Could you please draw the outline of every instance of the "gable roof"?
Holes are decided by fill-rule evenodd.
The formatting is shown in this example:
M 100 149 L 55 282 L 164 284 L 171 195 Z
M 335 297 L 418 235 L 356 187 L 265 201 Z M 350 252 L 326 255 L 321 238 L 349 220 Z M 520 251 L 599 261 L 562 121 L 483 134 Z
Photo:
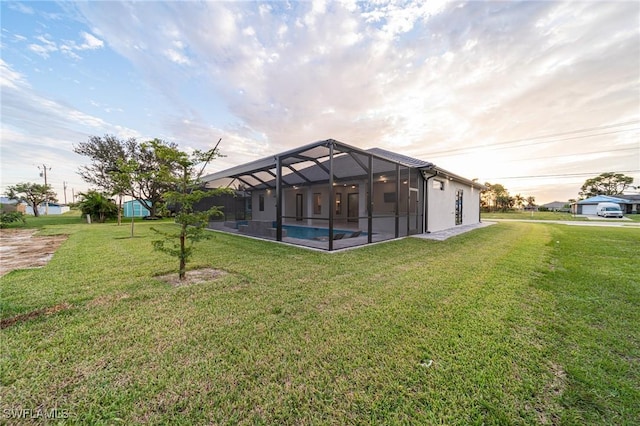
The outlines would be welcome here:
M 624 204 L 629 203 L 629 200 L 606 195 L 596 195 L 598 196 L 591 197 L 584 200 L 579 201 L 576 203 L 580 205 L 591 204 L 597 204 L 601 202 L 623 203 Z M 619 196 L 622 197 L 624 196 Z
M 551 208 L 558 207 L 564 207 L 564 206 L 569 204 L 568 202 L 554 201 L 553 202 L 547 203 L 542 205 L 541 207 L 547 207 Z

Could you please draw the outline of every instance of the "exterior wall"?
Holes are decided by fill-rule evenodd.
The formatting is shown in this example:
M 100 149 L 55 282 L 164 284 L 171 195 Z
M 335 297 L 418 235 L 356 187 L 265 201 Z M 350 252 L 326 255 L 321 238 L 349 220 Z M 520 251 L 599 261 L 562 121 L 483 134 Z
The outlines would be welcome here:
M 479 223 L 480 219 L 479 212 L 480 206 L 480 190 L 459 182 L 437 177 L 429 180 L 427 189 L 428 197 L 427 213 L 428 217 L 427 228 L 424 232 L 434 232 L 455 227 L 455 213 L 456 193 L 458 189 L 463 191 L 462 225 Z M 443 182 L 443 189 L 434 188 L 434 181 Z
M 124 217 L 144 217 L 149 215 L 150 211 L 143 206 L 138 200 L 127 201 L 127 202 L 123 203 L 123 213 Z
M 252 191 L 252 219 L 259 221 L 272 221 L 276 220 L 276 205 L 275 190 Z M 264 195 L 264 211 L 260 211 L 259 196 Z M 285 197 L 285 203 L 286 201 L 286 195 Z
M 411 188 L 418 189 L 411 194 L 407 185 L 402 182 L 400 186 L 399 221 L 399 236 L 407 236 L 407 209 L 411 211 L 409 233 L 434 232 L 455 227 L 456 191 L 463 190 L 462 225 L 480 223 L 480 190 L 464 183 L 445 179 L 441 177 L 430 179 L 427 185 L 421 176 L 416 175 L 417 179 L 412 176 Z M 340 194 L 341 204 L 340 213 L 336 212 L 336 203 L 329 205 L 329 187 L 325 184 L 295 188 L 287 188 L 283 190 L 283 216 L 288 216 L 284 223 L 328 227 L 329 208 L 334 209 L 334 219 L 338 221 L 346 221 L 348 217 L 348 193 L 358 193 L 358 215 L 363 218 L 358 221 L 358 228 L 367 232 L 367 183 L 363 181 L 354 181 L 346 185 L 340 183 L 333 188 L 334 194 Z M 373 194 L 373 232 L 392 236 L 395 232 L 395 202 L 385 201 L 384 193 L 396 193 L 396 182 L 375 182 Z M 252 221 L 277 221 L 275 190 L 252 191 Z M 296 221 L 296 194 L 303 194 L 303 217 L 308 218 L 301 221 Z M 428 228 L 424 229 L 423 209 L 425 204 L 423 199 L 425 184 L 428 195 Z M 315 212 L 315 194 L 320 194 L 321 210 L 319 214 Z M 259 195 L 264 195 L 264 211 L 259 210 Z M 433 187 L 434 179 L 442 182 L 443 190 Z M 406 200 L 413 194 L 414 207 Z
M 62 206 L 55 204 L 50 204 L 48 208 L 48 215 L 60 215 L 71 210 L 68 206 Z M 46 215 L 46 205 L 42 204 L 38 206 L 38 211 L 40 215 Z M 28 215 L 34 215 L 33 207 L 26 205 L 24 208 L 24 212 Z

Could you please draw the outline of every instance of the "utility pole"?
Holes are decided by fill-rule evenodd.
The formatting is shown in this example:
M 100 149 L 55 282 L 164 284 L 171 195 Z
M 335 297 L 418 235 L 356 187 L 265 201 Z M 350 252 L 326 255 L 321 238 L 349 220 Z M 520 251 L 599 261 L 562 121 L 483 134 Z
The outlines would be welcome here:
M 40 174 L 41 177 L 44 177 L 45 187 L 45 215 L 48 215 L 49 211 L 48 189 L 47 172 L 47 170 L 51 171 L 51 167 L 47 167 L 44 163 L 42 167 L 42 170 L 40 166 L 37 167 L 43 171 Z
M 66 206 L 67 202 L 67 198 L 66 194 L 67 186 L 67 182 L 65 181 L 63 181 L 64 200 L 64 203 Z

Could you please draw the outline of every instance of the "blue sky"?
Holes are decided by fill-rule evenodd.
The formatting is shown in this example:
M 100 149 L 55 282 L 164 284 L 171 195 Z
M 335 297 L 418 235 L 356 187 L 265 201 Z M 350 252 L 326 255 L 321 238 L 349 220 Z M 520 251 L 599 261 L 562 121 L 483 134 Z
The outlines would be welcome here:
M 38 165 L 47 164 L 50 183 L 63 201 L 63 182 L 67 182 L 67 196 L 89 188 L 75 172 L 87 160 L 73 153 L 73 146 L 93 135 L 112 134 L 144 140 L 157 137 L 178 143 L 183 149 L 210 149 L 221 137 L 223 157 L 210 166 L 210 173 L 318 140 L 332 138 L 363 148 L 380 147 L 432 162 L 459 175 L 505 185 L 512 194 L 533 195 L 539 203 L 574 198 L 584 180 L 606 171 L 624 172 L 640 184 L 640 10 L 639 2 L 502 2 L 384 1 L 356 2 L 347 0 L 323 2 L 30 2 L 1 1 L 1 83 L 2 188 L 23 181 L 40 181 Z

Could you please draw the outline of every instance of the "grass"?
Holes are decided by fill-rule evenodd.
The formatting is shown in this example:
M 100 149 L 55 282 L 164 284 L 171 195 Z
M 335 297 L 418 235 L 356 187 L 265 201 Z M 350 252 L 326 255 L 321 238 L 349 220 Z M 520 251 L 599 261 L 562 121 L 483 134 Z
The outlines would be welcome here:
M 224 277 L 203 284 L 173 289 L 152 277 L 178 269 L 175 260 L 151 251 L 149 227 L 173 225 L 136 223 L 137 238 L 128 238 L 128 226 L 63 224 L 46 227 L 45 232 L 71 235 L 44 269 L 15 271 L 1 279 L 2 319 L 41 310 L 42 314 L 2 329 L 0 416 L 9 409 L 62 408 L 76 423 L 255 424 L 635 424 L 640 412 L 640 286 L 637 273 L 639 231 L 635 229 L 584 228 L 532 223 L 502 223 L 442 242 L 406 239 L 335 254 L 320 253 L 218 233 L 197 250 L 192 267 L 214 266 L 229 272 Z
M 590 221 L 597 220 L 610 222 L 613 221 L 620 221 L 620 219 L 614 218 L 597 218 L 589 219 L 583 216 L 575 216 L 570 213 L 564 212 L 555 212 L 551 211 L 545 212 L 541 212 L 537 211 L 533 212 L 527 211 L 511 211 L 507 212 L 485 212 L 481 213 L 482 219 L 505 219 L 528 220 L 536 220 L 545 221 L 549 220 L 570 221 Z M 640 222 L 640 214 L 629 214 L 624 217 L 636 222 Z

